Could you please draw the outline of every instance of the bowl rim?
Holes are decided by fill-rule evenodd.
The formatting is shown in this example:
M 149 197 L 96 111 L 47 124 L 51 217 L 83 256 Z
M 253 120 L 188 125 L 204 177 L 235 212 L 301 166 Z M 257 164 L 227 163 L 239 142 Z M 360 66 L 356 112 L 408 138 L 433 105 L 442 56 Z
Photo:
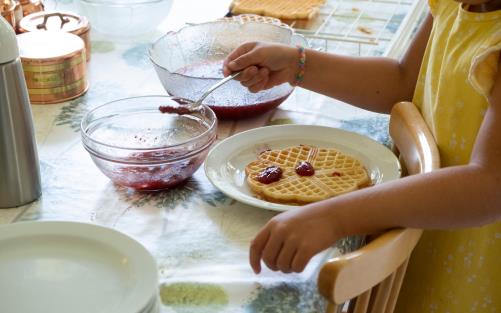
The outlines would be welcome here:
M 256 21 L 247 21 L 244 23 L 236 21 L 230 20 L 216 20 L 212 21 L 197 23 L 189 23 L 175 31 L 169 31 L 158 38 L 152 43 L 148 44 L 148 56 L 151 62 L 156 66 L 162 69 L 175 76 L 190 78 L 195 78 L 199 79 L 208 80 L 221 79 L 221 77 L 204 77 L 202 78 L 174 72 L 171 71 L 154 60 L 153 56 L 153 52 L 154 46 L 167 36 L 173 35 L 179 33 L 185 29 L 196 26 L 201 26 L 211 24 L 215 24 L 232 23 L 241 25 L 248 24 L 265 24 L 276 28 L 280 28 L 289 31 L 291 34 L 291 38 L 295 37 L 300 38 L 303 40 L 305 48 L 310 45 L 303 35 L 296 32 L 292 28 L 287 25 L 279 25 L 268 23 L 264 23 Z
M 181 146 L 194 141 L 208 134 L 211 130 L 215 129 L 217 134 L 217 124 L 218 120 L 216 115 L 214 111 L 209 107 L 205 105 L 202 105 L 204 110 L 208 110 L 213 117 L 212 122 L 207 129 L 201 134 L 186 141 L 182 142 L 172 145 L 149 148 L 132 148 L 119 146 L 110 144 L 94 139 L 89 135 L 84 127 L 84 123 L 88 116 L 98 110 L 104 107 L 117 102 L 134 99 L 143 98 L 173 98 L 173 96 L 165 95 L 144 95 L 142 96 L 138 96 L 122 98 L 104 103 L 105 104 L 100 105 L 85 113 L 80 123 L 80 129 L 81 135 L 84 140 L 82 140 L 85 147 L 88 147 L 86 140 L 102 146 L 127 151 L 159 151 L 167 149 L 174 148 Z M 165 114 L 164 112 L 159 114 Z
M 114 0 L 79 0 L 82 2 L 95 5 L 104 5 L 125 7 L 129 5 L 137 5 L 150 4 L 164 2 L 172 2 L 172 0 L 135 0 L 130 2 L 126 2 Z
M 127 158 L 115 158 L 109 155 L 100 153 L 96 151 L 90 147 L 84 144 L 84 148 L 91 156 L 108 162 L 117 163 L 124 165 L 136 165 L 140 166 L 145 165 L 158 165 L 171 163 L 176 162 L 187 159 L 197 155 L 202 152 L 210 148 L 216 140 L 217 136 L 215 135 L 205 144 L 197 150 L 192 150 L 186 154 L 180 155 L 177 157 L 167 159 L 152 161 L 153 160 L 133 161 L 127 160 Z

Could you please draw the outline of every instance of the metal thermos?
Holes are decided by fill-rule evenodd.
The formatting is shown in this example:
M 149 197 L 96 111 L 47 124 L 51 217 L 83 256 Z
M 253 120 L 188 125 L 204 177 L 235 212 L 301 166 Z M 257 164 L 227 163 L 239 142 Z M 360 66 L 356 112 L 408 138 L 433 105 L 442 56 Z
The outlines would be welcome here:
M 19 54 L 16 38 L 13 28 L 4 18 L 0 16 L 0 208 L 6 208 L 20 206 L 38 199 L 41 194 L 41 188 L 39 167 L 30 102 Z

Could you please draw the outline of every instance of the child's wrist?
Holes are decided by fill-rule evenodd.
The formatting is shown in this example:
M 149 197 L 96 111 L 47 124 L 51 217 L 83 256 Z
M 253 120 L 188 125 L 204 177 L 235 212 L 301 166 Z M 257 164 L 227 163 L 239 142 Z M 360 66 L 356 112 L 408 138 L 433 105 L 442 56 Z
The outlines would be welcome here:
M 291 65 L 292 79 L 291 77 L 290 84 L 293 86 L 297 86 L 302 83 L 304 79 L 306 60 L 306 51 L 304 47 L 302 46 L 297 46 L 297 47 L 293 49 L 293 55 Z

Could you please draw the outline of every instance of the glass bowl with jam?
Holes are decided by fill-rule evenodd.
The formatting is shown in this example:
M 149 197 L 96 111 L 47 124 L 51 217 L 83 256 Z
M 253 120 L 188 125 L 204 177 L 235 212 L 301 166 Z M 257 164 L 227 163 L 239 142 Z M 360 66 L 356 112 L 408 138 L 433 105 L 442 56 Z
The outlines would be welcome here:
M 162 113 L 160 109 L 165 106 L 175 107 L 179 104 L 167 96 L 143 96 L 122 99 L 107 103 L 88 112 L 81 121 L 81 135 L 83 144 L 98 168 L 116 184 L 143 191 L 151 191 L 162 190 L 174 187 L 182 183 L 194 173 L 204 161 L 211 145 L 215 141 L 217 133 L 217 119 L 213 111 L 204 105 L 200 110 L 185 114 L 169 113 Z
M 205 90 L 223 78 L 222 68 L 225 57 L 242 43 L 252 41 L 259 41 L 279 43 L 294 46 L 298 45 L 307 46 L 307 42 L 303 36 L 296 34 L 292 28 L 286 26 L 257 22 L 250 22 L 242 23 L 237 21 L 223 20 L 187 26 L 176 32 L 169 32 L 153 43 L 149 48 L 149 57 L 165 90 L 171 95 L 195 101 L 202 95 Z M 257 93 L 252 93 L 237 81 L 233 80 L 220 87 L 208 96 L 203 103 L 213 109 L 219 119 L 236 119 L 250 117 L 258 115 L 276 107 L 286 100 L 294 89 L 288 82 Z

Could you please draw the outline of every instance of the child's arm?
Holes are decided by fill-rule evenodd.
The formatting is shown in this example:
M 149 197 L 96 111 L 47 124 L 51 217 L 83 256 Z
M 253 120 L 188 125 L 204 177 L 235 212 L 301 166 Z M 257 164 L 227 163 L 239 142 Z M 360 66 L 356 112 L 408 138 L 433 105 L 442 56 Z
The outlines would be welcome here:
M 432 17 L 428 16 L 402 61 L 382 57 L 366 58 L 341 56 L 307 49 L 304 80 L 300 86 L 369 110 L 388 113 L 395 102 L 412 99 L 421 62 L 432 27 Z M 225 61 L 224 72 L 226 76 L 232 72 L 245 69 L 239 80 L 253 92 L 267 89 L 284 82 L 293 83 L 298 69 L 299 54 L 296 48 L 286 46 L 251 42 L 241 46 L 231 53 Z
M 394 227 L 404 227 L 430 229 L 445 229 L 480 226 L 497 221 L 501 218 L 501 71 L 499 70 L 489 101 L 490 105 L 486 114 L 474 147 L 470 163 L 466 165 L 445 168 L 426 174 L 406 177 L 395 181 L 375 186 L 286 212 L 276 216 L 262 229 L 252 243 L 250 253 L 250 261 L 255 272 L 259 272 L 261 258 L 273 270 L 301 272 L 312 256 L 330 246 L 338 239 L 347 235 L 371 233 Z

